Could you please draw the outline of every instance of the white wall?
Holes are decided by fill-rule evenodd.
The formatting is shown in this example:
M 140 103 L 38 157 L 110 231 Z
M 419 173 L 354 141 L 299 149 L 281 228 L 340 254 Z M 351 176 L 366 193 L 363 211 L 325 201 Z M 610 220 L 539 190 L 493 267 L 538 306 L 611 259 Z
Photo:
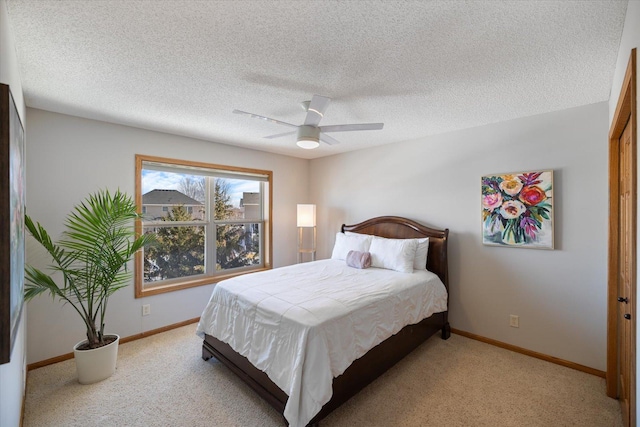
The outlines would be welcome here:
M 629 1 L 618 55 L 609 104 L 609 123 L 611 124 L 619 98 L 622 85 L 631 53 L 632 48 L 640 49 L 640 1 Z M 636 328 L 636 348 L 640 340 L 640 328 Z M 636 367 L 640 366 L 640 354 L 636 349 Z M 640 381 L 636 381 L 636 396 L 640 396 Z M 640 405 L 636 405 L 636 419 L 640 420 Z M 640 113 L 640 96 L 637 92 L 638 99 L 636 103 L 638 110 L 636 114 Z M 636 90 L 640 84 L 640 73 L 637 74 Z M 640 277 L 640 261 L 636 264 L 638 269 L 636 277 Z M 636 51 L 636 67 L 640 66 L 639 62 L 638 51 Z M 637 229 L 637 238 L 640 242 L 640 229 Z M 640 209 L 638 209 L 638 224 L 640 224 Z M 640 186 L 640 174 L 637 185 Z M 640 312 L 637 309 L 636 314 Z M 640 158 L 638 161 L 640 165 Z
M 296 263 L 297 254 L 296 239 L 296 204 L 307 200 L 308 194 L 308 160 L 299 159 L 150 131 L 58 114 L 29 108 L 27 114 L 29 125 L 28 163 L 27 183 L 28 187 L 27 208 L 30 216 L 43 224 L 53 236 L 59 236 L 65 216 L 77 203 L 99 188 L 120 189 L 134 195 L 135 153 L 273 171 L 273 263 L 275 267 Z M 214 285 L 210 285 L 135 299 L 133 286 L 115 293 L 110 300 L 106 323 L 108 332 L 129 336 L 200 316 Z M 84 331 L 79 316 L 71 309 L 45 295 L 28 303 L 28 362 L 32 363 L 70 352 L 74 344 L 84 338 Z M 32 242 L 27 243 L 27 262 L 39 262 L 37 252 Z M 141 304 L 151 304 L 151 315 L 141 317 Z
M 318 204 L 319 257 L 329 257 L 336 232 L 342 223 L 352 224 L 374 216 L 393 215 L 408 217 L 433 227 L 450 229 L 450 320 L 452 327 L 601 370 L 606 368 L 607 158 L 608 104 L 602 103 L 429 137 L 415 141 L 312 160 L 310 177 L 311 201 Z M 554 169 L 555 223 L 556 251 L 482 246 L 481 239 L 480 177 L 487 174 L 535 170 Z M 520 328 L 510 328 L 509 314 L 520 315 Z
M 26 357 L 25 313 L 23 313 L 9 364 L 0 365 L 0 426 L 13 427 L 20 425 L 22 403 L 24 394 L 26 374 L 25 355 Z M 9 85 L 22 121 L 26 129 L 25 116 L 25 108 L 13 34 L 7 11 L 6 0 L 0 0 L 0 82 Z

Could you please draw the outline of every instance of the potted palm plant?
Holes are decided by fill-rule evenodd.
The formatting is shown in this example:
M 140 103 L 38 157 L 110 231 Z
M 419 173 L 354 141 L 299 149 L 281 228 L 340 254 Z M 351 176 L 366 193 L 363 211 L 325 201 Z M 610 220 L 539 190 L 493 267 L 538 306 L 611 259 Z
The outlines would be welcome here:
M 118 190 L 113 195 L 105 189 L 90 195 L 67 215 L 65 223 L 66 229 L 56 244 L 40 223 L 36 223 L 25 214 L 25 226 L 34 239 L 44 247 L 53 260 L 49 268 L 54 277 L 30 265 L 25 266 L 25 299 L 29 300 L 43 293 L 47 293 L 69 305 L 79 314 L 85 326 L 87 339 L 76 344 L 74 351 L 79 382 L 85 385 L 105 379 L 115 373 L 119 335 L 105 335 L 105 315 L 109 298 L 113 293 L 129 284 L 131 275 L 127 265 L 137 251 L 152 240 L 151 235 L 142 235 L 136 238 L 132 221 L 140 217 L 131 197 Z

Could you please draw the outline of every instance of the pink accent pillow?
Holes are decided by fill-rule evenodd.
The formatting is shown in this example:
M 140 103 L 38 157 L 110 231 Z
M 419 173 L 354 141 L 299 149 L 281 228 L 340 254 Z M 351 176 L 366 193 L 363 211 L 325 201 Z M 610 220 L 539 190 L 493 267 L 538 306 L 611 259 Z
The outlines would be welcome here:
M 360 269 L 365 269 L 371 266 L 371 254 L 368 252 L 363 252 L 351 250 L 347 253 L 346 262 L 348 266 Z

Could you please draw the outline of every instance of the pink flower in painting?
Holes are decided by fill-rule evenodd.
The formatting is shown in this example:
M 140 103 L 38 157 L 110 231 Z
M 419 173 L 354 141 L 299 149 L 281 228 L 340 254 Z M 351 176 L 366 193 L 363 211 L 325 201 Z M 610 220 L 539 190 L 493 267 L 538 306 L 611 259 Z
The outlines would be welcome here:
M 515 200 L 510 200 L 505 202 L 504 202 L 500 209 L 500 214 L 506 219 L 511 219 L 519 217 L 526 209 L 524 205 L 520 202 Z
M 501 194 L 499 193 L 489 193 L 491 194 L 487 194 L 483 195 L 482 203 L 484 208 L 490 211 L 494 211 L 493 210 L 501 205 L 503 199 Z

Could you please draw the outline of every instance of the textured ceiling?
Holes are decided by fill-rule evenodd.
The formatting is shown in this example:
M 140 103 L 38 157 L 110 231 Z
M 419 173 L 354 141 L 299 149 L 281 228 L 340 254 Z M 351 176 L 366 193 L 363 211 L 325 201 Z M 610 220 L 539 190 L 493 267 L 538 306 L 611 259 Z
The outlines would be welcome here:
M 26 104 L 31 107 L 305 158 L 313 158 L 380 145 L 412 140 L 429 135 L 608 100 L 627 1 L 301 1 L 88 1 L 6 0 L 15 36 Z M 295 145 L 295 135 L 271 140 L 262 137 L 292 130 L 283 126 L 231 113 L 234 108 L 296 124 L 304 122 L 305 113 L 300 104 L 315 94 L 333 98 L 320 125 L 350 123 L 385 122 L 383 131 L 331 133 L 342 144 L 305 151 Z

